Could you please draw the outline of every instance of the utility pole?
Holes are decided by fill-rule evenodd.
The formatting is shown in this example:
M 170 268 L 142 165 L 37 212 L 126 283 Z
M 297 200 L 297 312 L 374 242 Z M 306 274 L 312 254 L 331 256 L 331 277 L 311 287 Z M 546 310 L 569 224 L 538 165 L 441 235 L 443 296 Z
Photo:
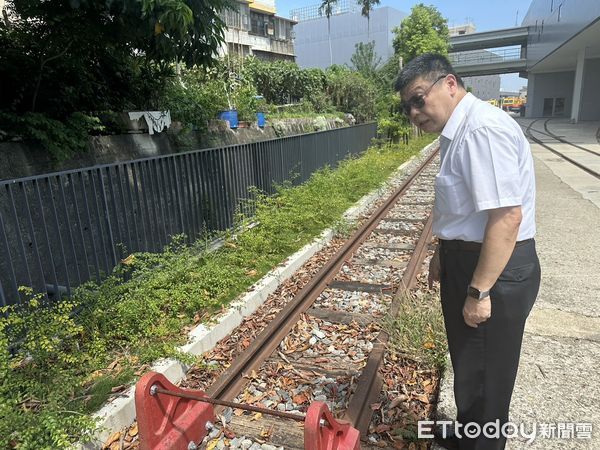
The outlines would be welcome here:
M 519 11 L 517 8 L 516 14 L 515 27 L 519 26 L 518 25 L 518 19 Z

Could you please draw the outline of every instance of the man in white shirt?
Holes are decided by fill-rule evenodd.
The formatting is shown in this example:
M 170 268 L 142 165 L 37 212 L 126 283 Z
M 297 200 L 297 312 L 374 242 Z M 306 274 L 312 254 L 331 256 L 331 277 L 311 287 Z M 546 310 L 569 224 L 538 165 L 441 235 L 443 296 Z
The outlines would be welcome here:
M 435 198 L 433 230 L 440 242 L 430 264 L 429 282 L 440 281 L 442 307 L 455 379 L 454 390 L 458 413 L 457 422 L 464 427 L 471 422 L 470 429 L 459 428 L 455 445 L 462 449 L 503 449 L 506 441 L 504 437 L 490 438 L 483 433 L 473 437 L 479 427 L 487 428 L 489 437 L 495 429 L 490 424 L 507 423 L 510 402 L 517 372 L 525 321 L 534 303 L 540 284 L 540 269 L 533 238 L 535 234 L 535 184 L 533 162 L 529 145 L 518 124 L 503 111 L 467 93 L 461 80 L 445 57 L 434 54 L 424 54 L 410 61 L 399 74 L 395 88 L 401 93 L 404 112 L 414 124 L 427 132 L 440 133 L 441 166 L 435 181 Z

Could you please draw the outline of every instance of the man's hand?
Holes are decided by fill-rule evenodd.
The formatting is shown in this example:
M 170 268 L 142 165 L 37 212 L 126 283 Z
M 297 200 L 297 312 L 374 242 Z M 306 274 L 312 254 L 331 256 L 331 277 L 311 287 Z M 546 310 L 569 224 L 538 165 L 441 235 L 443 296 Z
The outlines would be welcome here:
M 471 297 L 467 296 L 463 308 L 463 316 L 466 324 L 471 327 L 477 328 L 478 324 L 482 323 L 491 317 L 491 300 L 489 296 L 484 299 L 479 301 Z
M 439 251 L 439 247 L 437 247 L 435 252 L 430 261 L 429 267 L 428 278 L 428 283 L 430 290 L 433 286 L 433 282 L 440 282 L 440 275 L 441 269 Z

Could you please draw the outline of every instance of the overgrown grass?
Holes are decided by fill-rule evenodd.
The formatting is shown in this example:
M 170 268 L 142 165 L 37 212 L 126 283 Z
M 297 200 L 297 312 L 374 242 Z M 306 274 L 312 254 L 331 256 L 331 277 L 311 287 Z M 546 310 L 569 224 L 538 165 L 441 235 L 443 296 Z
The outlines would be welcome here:
M 370 149 L 359 158 L 343 161 L 336 170 L 326 168 L 314 174 L 306 184 L 295 187 L 281 186 L 275 196 L 257 195 L 254 221 L 260 224 L 235 237 L 225 233 L 223 248 L 207 253 L 205 241 L 188 247 L 177 236 L 162 254 L 141 253 L 128 256 L 102 284 L 89 283 L 79 288 L 70 299 L 46 306 L 42 297 L 30 294 L 31 300 L 18 307 L 3 309 L 7 314 L 0 319 L 0 448 L 61 449 L 78 440 L 84 440 L 91 435 L 94 425 L 89 415 L 120 385 L 133 381 L 157 358 L 172 356 L 192 364 L 194 357 L 178 354 L 177 347 L 185 342 L 188 330 L 198 323 L 207 321 L 269 270 L 310 241 L 324 229 L 338 224 L 344 211 L 362 196 L 378 186 L 400 164 L 434 138 L 430 136 L 413 141 L 407 146 L 391 146 Z M 249 218 L 240 217 L 242 225 Z
M 438 293 L 418 291 L 405 293 L 400 299 L 400 306 L 397 317 L 387 317 L 384 326 L 390 335 L 390 348 L 395 352 L 416 361 L 430 369 L 444 370 L 446 362 L 447 344 L 443 317 Z

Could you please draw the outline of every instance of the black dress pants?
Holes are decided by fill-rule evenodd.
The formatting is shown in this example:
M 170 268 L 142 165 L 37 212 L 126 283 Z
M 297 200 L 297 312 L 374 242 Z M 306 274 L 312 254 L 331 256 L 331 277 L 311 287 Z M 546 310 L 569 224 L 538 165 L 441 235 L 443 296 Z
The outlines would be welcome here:
M 458 412 L 457 420 L 463 426 L 472 421 L 480 425 L 499 420 L 500 426 L 508 421 L 508 413 L 518 367 L 525 322 L 535 301 L 539 288 L 541 274 L 534 239 L 518 242 L 506 267 L 491 290 L 491 317 L 476 328 L 469 327 L 464 321 L 462 311 L 469 285 L 479 257 L 479 248 L 478 244 L 459 241 L 441 241 L 440 255 L 441 269 L 441 300 L 454 376 L 454 392 Z M 461 438 L 460 449 L 503 449 L 506 441 L 501 434 L 499 439 L 487 438 L 482 435 L 477 438 Z

